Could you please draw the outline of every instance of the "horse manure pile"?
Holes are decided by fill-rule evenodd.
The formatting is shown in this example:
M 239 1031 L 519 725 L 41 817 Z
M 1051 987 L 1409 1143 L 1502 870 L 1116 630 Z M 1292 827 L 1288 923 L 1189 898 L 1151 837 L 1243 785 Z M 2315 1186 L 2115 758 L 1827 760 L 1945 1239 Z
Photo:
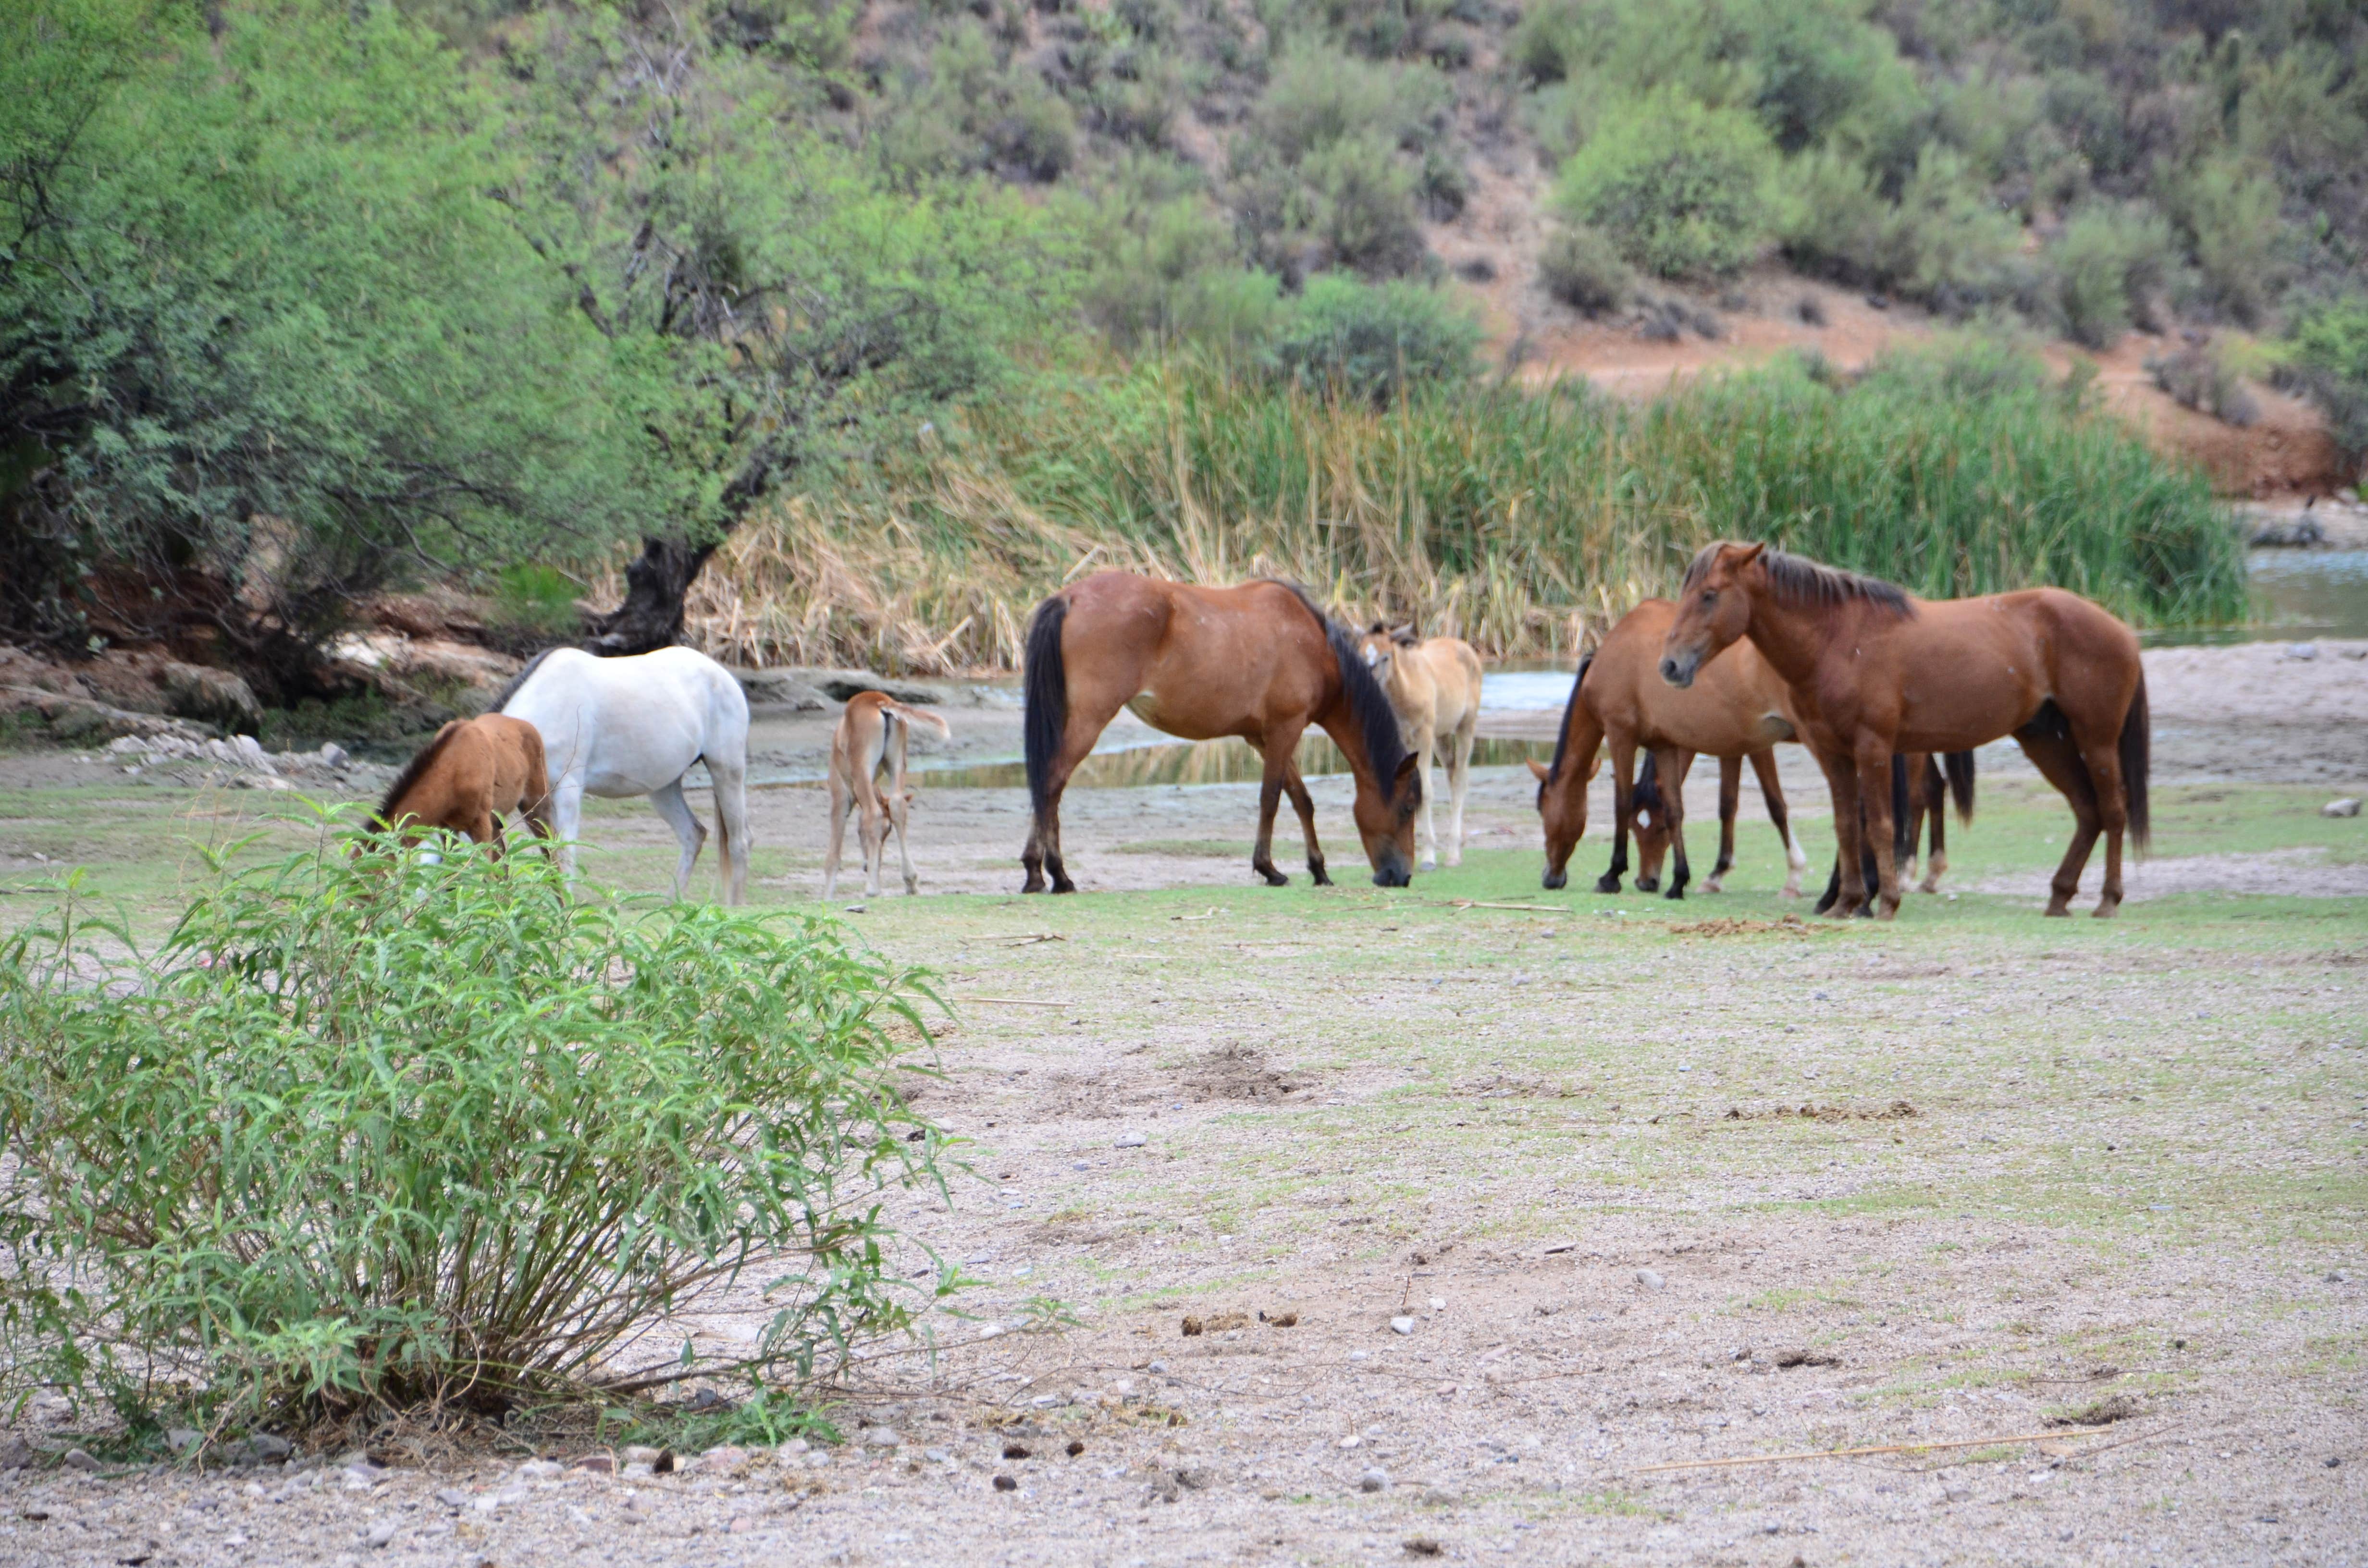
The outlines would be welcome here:
M 1900 1120 L 1917 1118 L 1919 1114 L 1908 1100 L 1898 1099 L 1881 1108 L 1860 1108 L 1856 1109 L 1830 1105 L 1821 1107 L 1806 1102 L 1796 1108 L 1782 1105 L 1766 1112 L 1747 1111 L 1739 1108 L 1731 1108 L 1725 1119 L 1728 1120 L 1793 1118 L 1817 1120 Z
M 1186 1070 L 1182 1081 L 1187 1091 L 1196 1099 L 1276 1100 L 1306 1091 L 1315 1084 L 1313 1074 L 1294 1074 L 1271 1066 L 1258 1048 L 1228 1044 L 1197 1060 Z
M 1806 936 L 1839 927 L 1814 926 L 1797 915 L 1786 915 L 1782 920 L 1773 922 L 1729 917 L 1718 917 L 1684 925 L 1673 925 L 1668 927 L 1670 935 L 1712 937 L 1777 933 Z

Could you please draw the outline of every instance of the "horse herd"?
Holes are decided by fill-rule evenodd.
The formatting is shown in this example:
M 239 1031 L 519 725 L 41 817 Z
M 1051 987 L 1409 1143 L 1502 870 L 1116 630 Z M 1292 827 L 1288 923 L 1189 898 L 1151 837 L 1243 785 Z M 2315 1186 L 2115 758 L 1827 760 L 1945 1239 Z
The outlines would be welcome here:
M 2107 840 L 2099 917 L 2121 904 L 2124 837 L 2142 851 L 2147 839 L 2148 711 L 2136 634 L 2097 604 L 2053 587 L 1930 602 L 1887 583 L 1753 544 L 1715 543 L 1694 557 L 1677 601 L 1648 600 L 1621 620 L 1579 666 L 1550 765 L 1532 762 L 1545 839 L 1544 886 L 1559 889 L 1586 824 L 1587 789 L 1607 750 L 1613 768 L 1612 860 L 1597 889 L 1616 892 L 1638 838 L 1638 887 L 1682 896 L 1689 881 L 1682 785 L 1697 754 L 1720 759 L 1721 846 L 1709 889 L 1730 869 L 1742 763 L 1751 762 L 1788 863 L 1788 895 L 1806 867 L 1778 783 L 1773 746 L 1801 743 L 1825 773 L 1834 809 L 1838 857 L 1822 910 L 1891 916 L 1924 818 L 1932 824 L 1927 890 L 1944 869 L 1943 800 L 1971 816 L 1974 748 L 2010 735 L 2072 808 L 2077 828 L 2052 881 L 2049 915 L 2066 915 L 2098 837 Z M 1060 801 L 1076 768 L 1122 708 L 1180 740 L 1244 739 L 1263 759 L 1254 869 L 1281 886 L 1271 846 L 1281 801 L 1292 801 L 1315 882 L 1330 881 L 1295 751 L 1311 725 L 1332 738 L 1354 778 L 1353 818 L 1376 885 L 1406 886 L 1418 865 L 1456 864 L 1481 686 L 1480 660 L 1465 643 L 1375 625 L 1361 636 L 1334 621 L 1303 589 L 1272 580 L 1216 589 L 1104 571 L 1063 588 L 1038 606 L 1026 634 L 1023 733 L 1031 822 L 1023 855 L 1024 892 L 1074 892 L 1061 850 Z M 683 797 L 683 775 L 703 760 L 713 782 L 725 901 L 740 901 L 746 875 L 746 699 L 729 672 L 689 649 L 608 660 L 564 648 L 536 657 L 481 719 L 448 724 L 403 771 L 372 817 L 382 829 L 447 828 L 498 846 L 503 815 L 516 811 L 572 872 L 583 797 L 647 794 L 681 845 L 675 893 L 683 892 L 707 834 Z M 856 811 L 868 892 L 877 894 L 889 835 L 897 837 L 907 892 L 918 885 L 905 838 L 905 734 L 914 724 L 945 734 L 944 720 L 868 691 L 848 701 L 832 744 L 825 898 L 836 892 L 848 812 Z M 1443 852 L 1431 812 L 1433 760 L 1445 762 L 1452 802 Z

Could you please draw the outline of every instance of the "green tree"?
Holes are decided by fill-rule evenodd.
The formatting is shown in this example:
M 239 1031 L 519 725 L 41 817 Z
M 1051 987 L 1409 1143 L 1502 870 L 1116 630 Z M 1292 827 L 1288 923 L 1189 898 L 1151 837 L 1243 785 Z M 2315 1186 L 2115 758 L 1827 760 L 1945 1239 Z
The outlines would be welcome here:
M 1765 234 L 1770 214 L 1770 187 L 1775 165 L 1774 150 L 1757 120 L 1743 111 L 1711 108 L 1666 87 L 1606 118 L 1598 133 L 1563 165 L 1555 200 L 1567 220 L 1598 227 L 1611 237 L 1631 262 L 1663 278 L 1732 274 L 1752 256 Z

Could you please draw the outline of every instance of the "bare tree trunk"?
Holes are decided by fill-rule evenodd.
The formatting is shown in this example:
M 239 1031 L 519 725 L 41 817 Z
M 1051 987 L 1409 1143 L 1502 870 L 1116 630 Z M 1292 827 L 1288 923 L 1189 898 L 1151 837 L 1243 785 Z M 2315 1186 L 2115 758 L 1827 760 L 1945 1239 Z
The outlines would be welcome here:
M 585 648 L 602 657 L 639 654 L 672 645 L 681 639 L 688 589 L 721 541 L 771 489 L 779 465 L 776 453 L 760 449 L 721 495 L 722 520 L 717 538 L 696 547 L 677 538 L 645 536 L 643 554 L 626 568 L 626 597 L 616 609 L 593 618 Z

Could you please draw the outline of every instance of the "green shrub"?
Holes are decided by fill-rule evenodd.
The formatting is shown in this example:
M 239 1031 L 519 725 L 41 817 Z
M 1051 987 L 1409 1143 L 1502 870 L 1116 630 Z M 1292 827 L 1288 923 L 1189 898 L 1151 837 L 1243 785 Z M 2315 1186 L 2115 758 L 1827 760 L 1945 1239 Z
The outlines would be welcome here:
M 2242 324 L 2256 324 L 2267 310 L 2279 273 L 2276 255 L 2280 198 L 2274 181 L 2242 159 L 2225 154 L 2206 159 L 2170 187 L 2165 202 L 2184 233 L 2211 302 Z
M 1314 278 L 1269 348 L 1270 364 L 1287 380 L 1375 403 L 1385 403 L 1410 383 L 1462 381 L 1473 375 L 1482 329 L 1474 313 L 1435 289 L 1407 282 L 1367 284 L 1328 274 Z
M 1376 137 L 1362 136 L 1332 142 L 1312 152 L 1301 168 L 1315 200 L 1307 227 L 1323 244 L 1330 261 L 1372 276 L 1392 277 L 1413 271 L 1426 251 L 1415 209 L 1416 173 Z
M 2237 366 L 2215 340 L 2187 344 L 2169 354 L 2148 358 L 2145 367 L 2157 387 L 2185 407 L 2212 415 L 2236 426 L 2249 426 L 2260 419 L 2260 403 L 2243 385 Z
M 1601 228 L 1634 264 L 1657 276 L 1675 278 L 1730 275 L 1754 256 L 1768 224 L 1774 153 L 1758 121 L 1742 111 L 1714 108 L 1664 88 L 1622 110 L 1609 113 L 1594 137 L 1564 165 L 1554 200 L 1565 218 Z
M 2320 306 L 2300 315 L 2292 328 L 2292 374 L 2326 413 L 2333 437 L 2355 465 L 2368 460 L 2368 297 L 2357 296 Z
M 1585 225 L 1564 225 L 1547 238 L 1540 257 L 1540 276 L 1553 297 L 1591 316 L 1616 310 L 1624 302 L 1634 284 L 1630 270 L 1611 241 L 1599 231 Z
M 581 631 L 581 617 L 575 605 L 582 590 L 578 583 L 558 569 L 544 565 L 521 563 L 504 569 L 495 579 L 493 619 L 504 629 L 545 642 Z
M 2134 310 L 2147 308 L 2150 295 L 2161 287 L 2172 252 L 2168 228 L 2158 215 L 2135 208 L 2100 205 L 2085 208 L 2069 221 L 2049 254 L 2056 274 L 2057 297 L 2067 332 L 2078 341 L 2095 349 L 2110 347 L 2131 326 Z
M 601 902 L 569 902 L 555 868 L 532 853 L 498 861 L 452 840 L 440 859 L 381 846 L 348 857 L 338 843 L 258 870 L 217 873 L 153 956 L 127 956 L 128 933 L 74 905 L 0 942 L 0 1300 L 13 1379 L 106 1396 L 138 1427 L 176 1406 L 215 1426 L 436 1407 L 491 1412 L 604 1380 L 610 1392 L 678 1373 L 756 1371 L 778 1381 L 806 1376 L 911 1318 L 886 1256 L 882 1199 L 892 1187 L 937 1179 L 939 1140 L 909 1108 L 899 1075 L 916 1065 L 888 1026 L 916 1021 L 910 980 L 849 950 L 827 925 L 683 903 L 644 913 Z M 746 1273 L 763 1286 L 772 1314 L 745 1347 L 706 1349 L 669 1323 Z M 678 1358 L 632 1350 L 649 1335 Z

